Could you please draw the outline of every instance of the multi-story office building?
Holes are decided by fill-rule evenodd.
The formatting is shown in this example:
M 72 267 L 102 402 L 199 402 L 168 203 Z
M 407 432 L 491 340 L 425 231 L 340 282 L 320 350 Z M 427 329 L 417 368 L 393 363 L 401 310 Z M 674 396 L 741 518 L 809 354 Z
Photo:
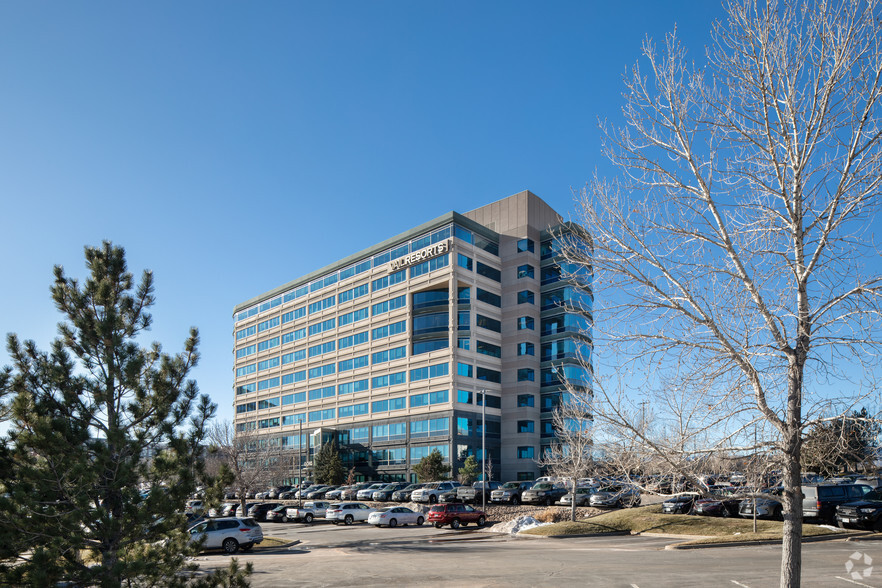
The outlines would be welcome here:
M 449 213 L 238 305 L 234 311 L 236 431 L 249 431 L 293 457 L 295 479 L 301 461 L 308 465 L 319 444 L 336 439 L 346 468 L 355 467 L 359 479 L 413 480 L 412 466 L 437 448 L 455 471 L 470 454 L 482 459 L 482 432 L 493 479 L 532 479 L 541 472 L 535 461 L 552 438 L 551 411 L 562 394 L 561 373 L 573 385 L 590 387 L 590 358 L 591 268 L 570 266 L 558 255 L 562 239 L 577 239 L 589 249 L 586 237 L 534 194 L 525 191 L 464 214 Z

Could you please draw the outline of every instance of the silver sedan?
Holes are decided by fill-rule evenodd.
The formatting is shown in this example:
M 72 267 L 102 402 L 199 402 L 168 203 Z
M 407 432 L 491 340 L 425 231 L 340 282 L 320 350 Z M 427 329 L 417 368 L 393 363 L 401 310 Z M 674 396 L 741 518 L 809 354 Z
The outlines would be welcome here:
M 415 512 L 406 507 L 400 506 L 395 506 L 391 507 L 387 507 L 371 513 L 368 518 L 367 522 L 378 527 L 382 526 L 395 527 L 400 524 L 403 525 L 414 524 L 420 527 L 424 522 L 424 515 L 419 512 Z

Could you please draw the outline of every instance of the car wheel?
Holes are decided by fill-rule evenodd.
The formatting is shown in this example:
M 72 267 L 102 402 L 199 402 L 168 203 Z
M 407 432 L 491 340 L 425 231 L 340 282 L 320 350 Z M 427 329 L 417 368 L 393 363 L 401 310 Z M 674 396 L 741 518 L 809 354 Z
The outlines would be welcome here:
M 479 527 L 483 527 L 485 524 L 486 520 L 484 516 L 480 516 L 477 521 L 477 526 Z
M 247 543 L 249 544 L 244 544 L 240 546 L 241 550 L 246 552 L 250 550 L 251 550 L 254 545 L 253 543 Z
M 772 514 L 772 518 L 776 520 L 782 520 L 783 522 L 783 511 L 782 507 L 778 506 L 774 510 Z
M 313 521 L 313 516 L 311 513 L 307 513 L 304 517 L 304 522 L 308 524 L 312 523 Z
M 442 528 L 443 524 L 439 522 L 435 522 L 434 524 L 435 528 L 439 528 L 438 529 Z
M 281 521 L 283 523 L 287 523 L 288 521 L 288 520 L 287 516 L 282 516 Z
M 546 507 L 550 507 L 551 506 L 553 501 L 552 500 L 550 497 L 546 497 L 544 503 Z
M 396 527 L 397 525 L 397 520 L 393 518 L 394 519 L 390 519 L 389 523 L 389 527 L 392 528 Z
M 453 529 L 457 529 L 460 527 L 460 523 L 459 519 L 453 519 L 450 524 L 451 528 Z
M 223 541 L 222 545 L 224 552 L 231 555 L 236 553 L 239 549 L 239 544 L 237 540 L 233 538 L 228 538 Z
M 639 498 L 635 500 L 637 501 L 632 502 L 632 507 L 639 507 L 641 504 L 641 499 Z
M 721 517 L 726 518 L 727 518 L 730 516 L 728 511 L 729 510 L 724 507 L 722 508 Z
M 424 518 L 420 516 L 421 517 L 418 517 L 416 524 L 418 526 L 422 526 L 424 523 Z
M 353 516 L 351 515 L 346 515 L 344 518 L 344 523 L 347 525 L 349 525 L 353 524 L 354 520 Z
M 518 506 L 520 503 L 520 498 L 517 496 L 512 496 L 510 503 L 515 506 Z
M 437 503 L 438 499 L 438 497 L 434 495 L 430 495 L 429 498 L 429 502 L 430 504 L 434 504 Z

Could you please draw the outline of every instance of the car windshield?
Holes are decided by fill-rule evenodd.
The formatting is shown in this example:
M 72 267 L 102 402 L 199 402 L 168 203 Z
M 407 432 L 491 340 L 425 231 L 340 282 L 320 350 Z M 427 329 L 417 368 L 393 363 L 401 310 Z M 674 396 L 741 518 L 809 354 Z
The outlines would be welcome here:
M 519 487 L 520 483 L 518 482 L 508 482 L 502 486 L 502 488 L 507 489 L 515 489 Z
M 599 489 L 599 492 L 609 492 L 613 493 L 617 492 L 621 489 L 620 488 L 615 486 L 604 486 Z
M 437 505 L 439 506 L 435 506 L 431 507 L 430 512 L 444 512 L 446 507 L 442 505 Z
M 878 490 L 874 490 L 865 494 L 863 497 L 864 500 L 869 500 L 882 501 L 882 491 Z
M 533 490 L 549 490 L 553 488 L 553 484 L 545 482 L 547 483 L 542 483 L 534 485 L 532 489 Z

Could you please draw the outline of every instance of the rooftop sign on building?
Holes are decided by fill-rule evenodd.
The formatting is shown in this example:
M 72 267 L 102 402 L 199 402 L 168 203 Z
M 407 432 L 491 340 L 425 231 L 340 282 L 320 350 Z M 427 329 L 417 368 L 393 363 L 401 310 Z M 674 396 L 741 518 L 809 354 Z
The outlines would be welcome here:
M 450 249 L 450 240 L 447 239 L 415 252 L 409 254 L 391 261 L 390 266 L 390 271 L 397 271 L 401 269 L 441 255 L 447 253 Z

